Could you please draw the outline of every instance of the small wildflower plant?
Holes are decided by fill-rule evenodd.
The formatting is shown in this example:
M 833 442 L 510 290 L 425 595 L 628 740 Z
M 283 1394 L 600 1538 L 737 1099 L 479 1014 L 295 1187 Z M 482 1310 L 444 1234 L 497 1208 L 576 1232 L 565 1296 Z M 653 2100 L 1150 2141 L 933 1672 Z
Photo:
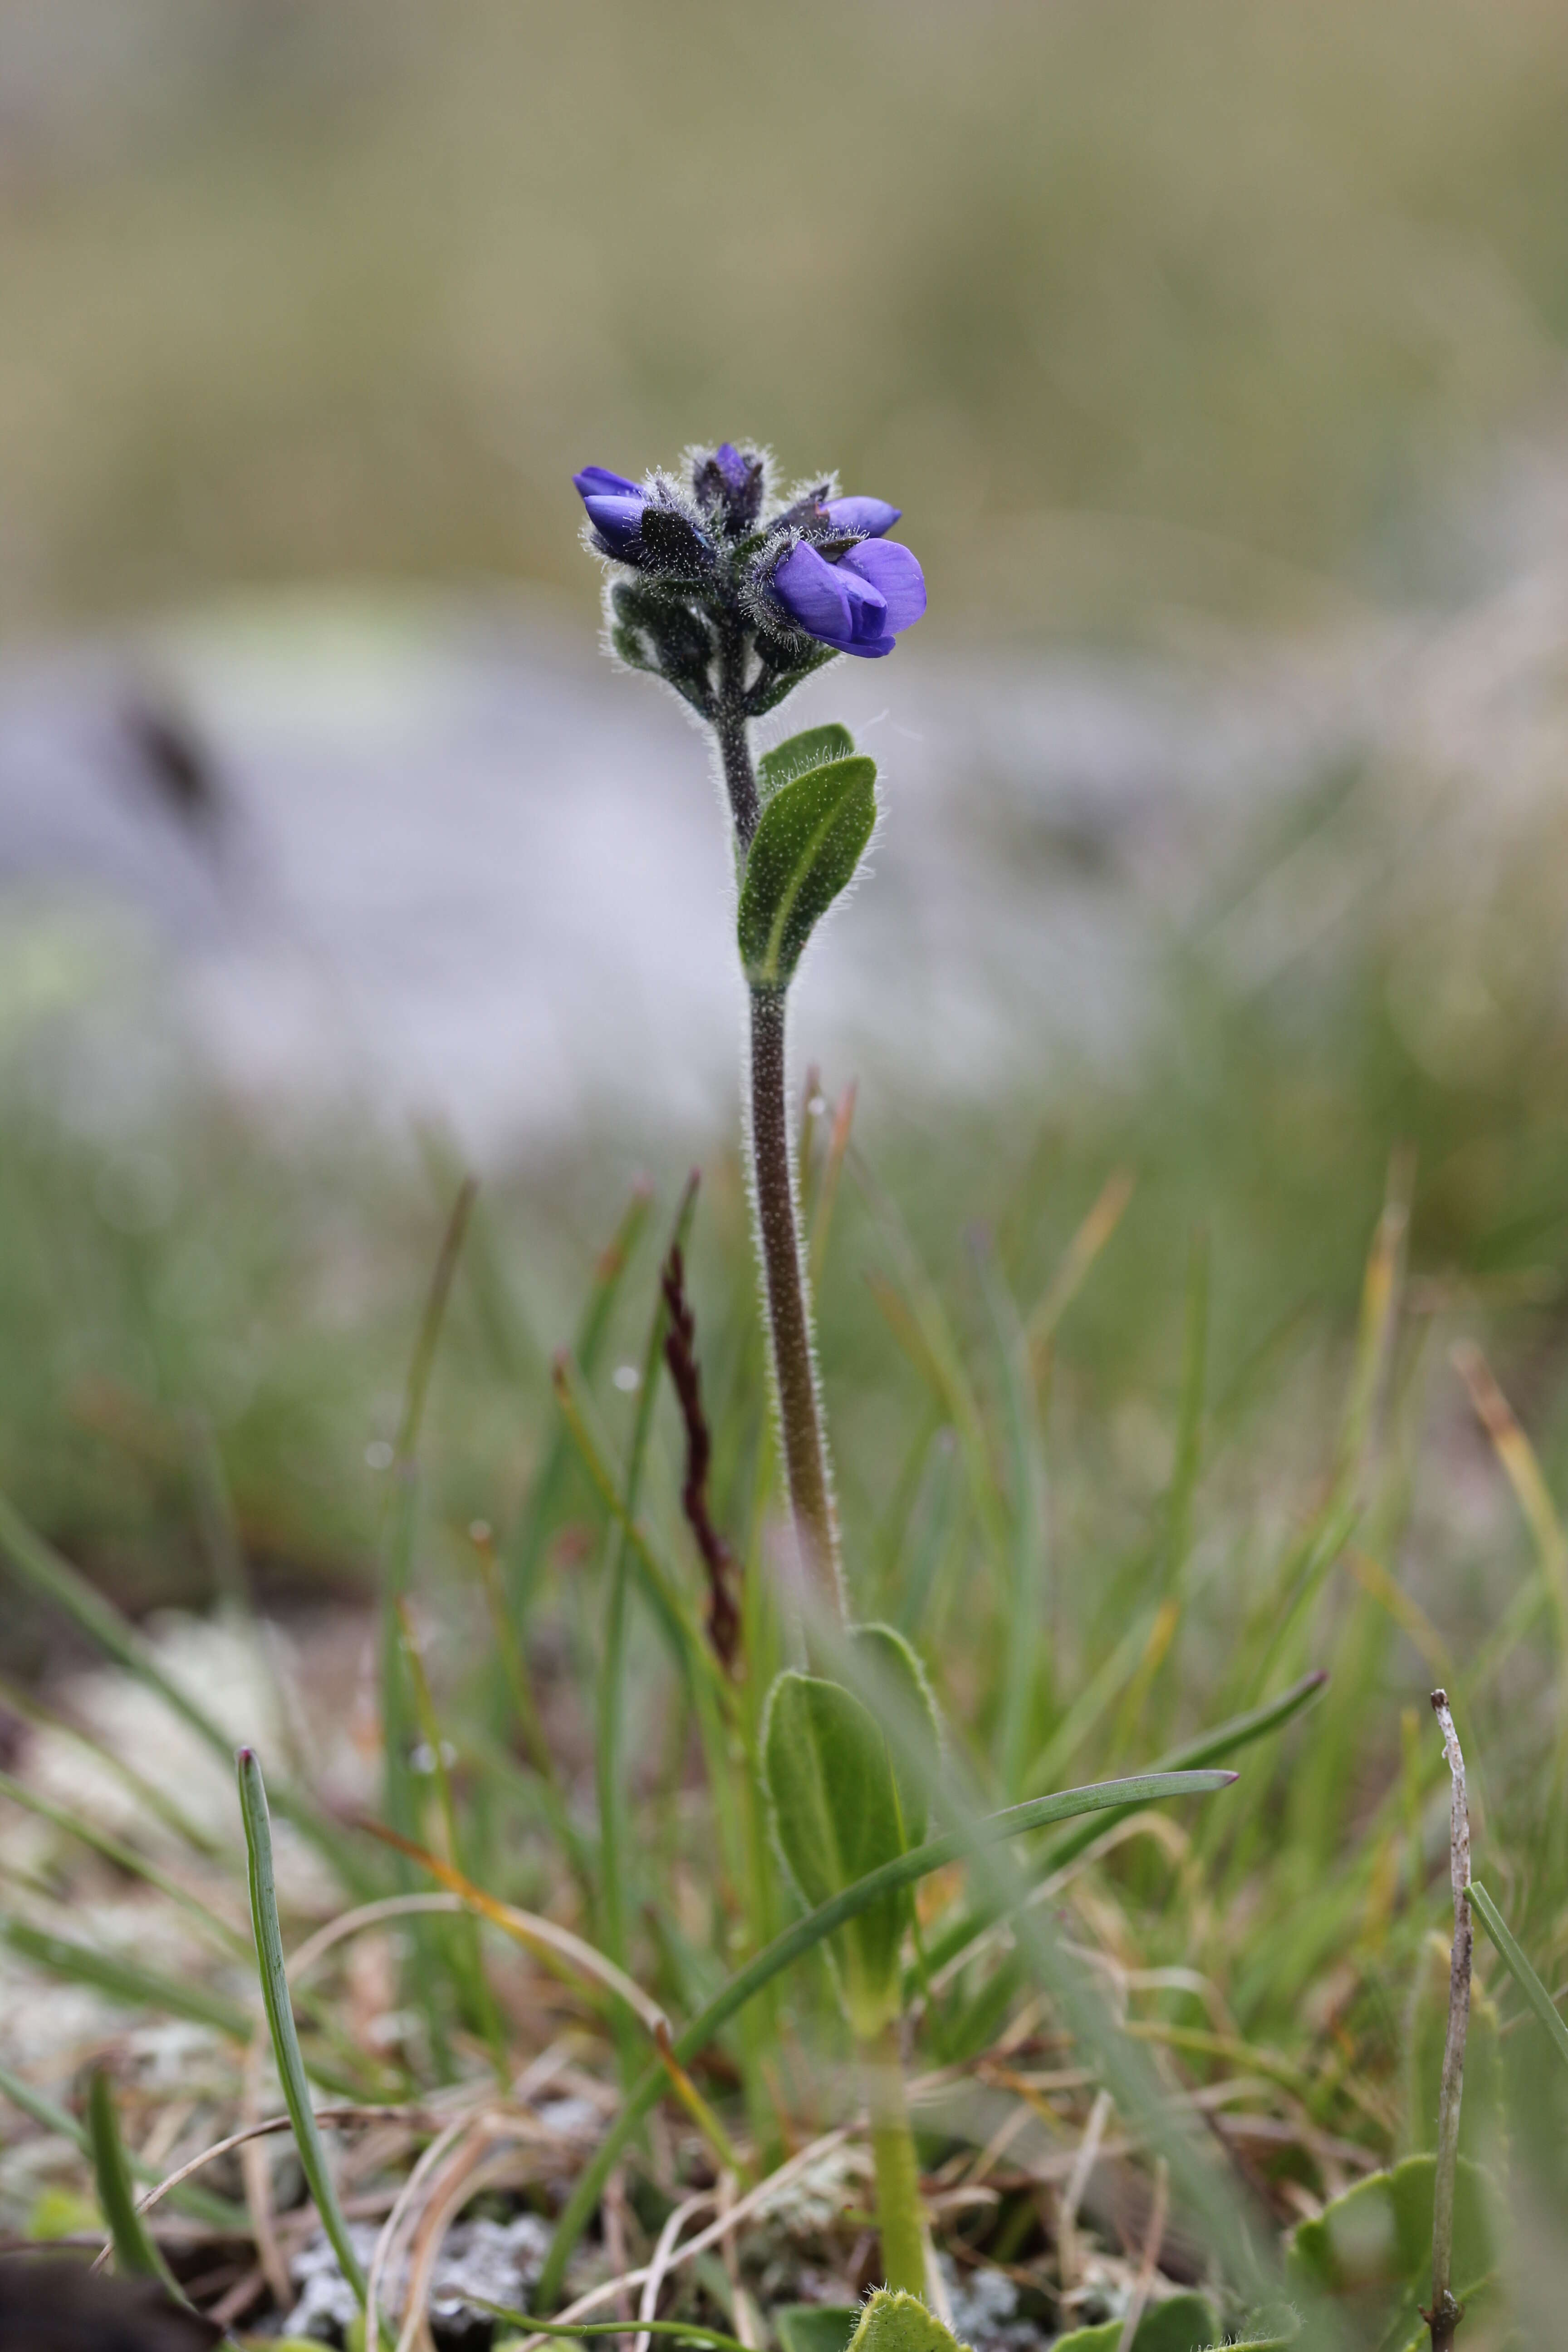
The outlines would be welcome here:
M 589 545 L 606 561 L 609 643 L 624 664 L 664 680 L 713 732 L 731 820 L 738 883 L 737 945 L 750 999 L 750 1141 L 752 1206 L 778 1425 L 801 1575 L 804 1664 L 816 1669 L 837 1660 L 848 1679 L 792 1666 L 776 1678 L 765 1712 L 762 1754 L 777 1847 L 798 1896 L 811 1909 L 922 1843 L 941 1744 L 935 1706 L 915 1650 L 893 1627 L 851 1622 L 819 1382 L 788 1112 L 786 1008 L 789 989 L 817 924 L 854 880 L 877 823 L 876 767 L 841 724 L 818 725 L 753 760 L 750 728 L 837 654 L 882 658 L 926 609 L 924 576 L 911 551 L 888 538 L 900 510 L 877 498 L 839 496 L 830 479 L 775 495 L 766 453 L 728 442 L 689 453 L 680 475 L 655 474 L 642 486 L 595 466 L 577 475 Z M 910 1892 L 899 1887 L 836 1933 L 829 1947 L 837 1987 L 862 2057 L 871 2121 L 884 2273 L 889 2287 L 923 2294 L 929 2258 L 897 2039 Z

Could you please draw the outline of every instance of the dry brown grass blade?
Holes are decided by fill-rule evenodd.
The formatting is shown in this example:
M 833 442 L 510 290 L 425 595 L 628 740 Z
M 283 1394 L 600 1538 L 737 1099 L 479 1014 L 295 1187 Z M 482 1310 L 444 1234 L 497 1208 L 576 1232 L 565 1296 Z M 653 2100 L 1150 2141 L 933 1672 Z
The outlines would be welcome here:
M 1163 2242 L 1169 2207 L 1169 2168 L 1163 2158 L 1157 2161 L 1152 2209 L 1133 2292 L 1124 2318 L 1117 2352 L 1131 2352 L 1149 2297 Z
M 473 2128 L 475 2118 L 467 2115 L 455 2118 L 427 2145 L 399 2190 L 379 2233 L 367 2273 L 365 2315 L 365 2339 L 367 2344 L 378 2341 L 381 2287 L 395 2247 L 397 2236 L 408 2213 L 414 2209 L 426 2182 L 451 2146 Z
M 640 2324 L 658 2318 L 658 2294 L 671 2264 L 681 2233 L 693 2215 L 715 2203 L 715 2192 L 704 2191 L 683 2200 L 668 2215 L 654 2247 L 639 2298 L 637 2315 Z M 634 2352 L 648 2352 L 652 2337 L 643 2329 L 635 2339 Z
M 1058 2210 L 1058 2277 L 1064 2305 L 1075 2284 L 1077 2266 L 1075 2231 L 1077 2214 L 1101 2147 L 1111 2108 L 1110 2095 L 1102 2090 L 1096 2095 L 1079 2145 L 1074 2155 Z
M 395 2352 L 431 2352 L 426 2304 L 447 2232 L 467 2204 L 485 2189 L 514 2184 L 519 2153 L 514 2146 L 485 2146 L 486 2133 L 480 2129 L 471 2148 L 461 2146 L 454 2151 L 449 2167 L 420 2215 L 412 2249 L 408 2296 Z
M 680 2246 L 671 2256 L 668 2272 L 673 2273 L 721 2239 L 725 2233 L 764 2207 L 799 2175 L 851 2138 L 861 2124 L 840 2126 L 806 2145 L 707 2228 Z M 649 2267 L 646 2265 L 625 2272 L 593 2287 L 552 2318 L 552 2328 L 563 2327 L 647 2281 Z M 534 2334 L 515 2348 L 517 2352 L 536 2352 L 551 2339 Z

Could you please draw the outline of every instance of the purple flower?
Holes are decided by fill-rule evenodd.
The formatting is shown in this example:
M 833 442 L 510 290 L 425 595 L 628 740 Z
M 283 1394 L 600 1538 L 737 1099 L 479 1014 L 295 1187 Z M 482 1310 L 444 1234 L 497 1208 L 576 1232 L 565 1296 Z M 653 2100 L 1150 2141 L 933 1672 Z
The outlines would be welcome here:
M 897 634 L 920 619 L 927 607 L 922 570 L 914 555 L 900 544 L 871 539 L 855 545 L 836 562 L 827 562 L 809 542 L 800 541 L 773 571 L 770 585 L 798 628 L 836 650 L 863 657 L 879 657 L 893 650 Z M 873 507 L 896 520 L 896 511 L 875 500 L 834 501 L 836 506 Z
M 583 499 L 589 519 L 605 547 L 615 556 L 623 557 L 634 547 L 639 535 L 644 512 L 648 501 L 647 493 L 637 484 L 607 469 L 596 466 L 584 468 L 574 477 L 574 485 Z
M 822 509 L 837 530 L 864 533 L 872 538 L 880 538 L 900 520 L 901 510 L 879 499 L 864 497 L 844 497 L 826 501 Z

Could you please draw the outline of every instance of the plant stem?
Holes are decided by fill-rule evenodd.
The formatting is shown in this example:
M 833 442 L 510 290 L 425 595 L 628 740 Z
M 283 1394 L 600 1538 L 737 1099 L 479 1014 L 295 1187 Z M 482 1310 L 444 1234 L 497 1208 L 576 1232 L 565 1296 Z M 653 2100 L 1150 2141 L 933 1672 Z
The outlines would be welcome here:
M 807 1277 L 800 1249 L 795 1179 L 787 1098 L 784 994 L 783 991 L 757 989 L 751 995 L 751 1143 L 757 1241 L 764 1278 L 776 1399 L 792 1513 L 807 1584 L 842 1616 L 844 1604 L 838 1534 L 816 1379 Z
M 750 754 L 744 703 L 747 641 L 742 629 L 731 628 L 721 640 L 719 693 L 714 723 L 726 789 L 742 856 L 750 848 L 761 814 L 760 797 Z
M 922 2296 L 926 2290 L 926 2263 L 917 2160 L 906 2102 L 896 2026 L 888 2026 L 875 2041 L 862 2044 L 861 2054 L 870 2122 L 884 2284 Z
M 1433 1691 L 1430 1700 L 1441 1728 L 1452 1781 L 1450 1863 L 1454 1916 L 1448 2019 L 1440 2088 L 1438 2130 L 1434 2184 L 1433 2271 L 1432 2304 L 1427 2317 L 1433 2352 L 1451 2352 L 1462 2309 L 1451 2292 L 1453 2219 L 1465 2053 L 1469 2005 L 1473 1929 L 1466 1891 L 1469 1882 L 1469 1832 L 1465 1764 L 1445 1690 Z

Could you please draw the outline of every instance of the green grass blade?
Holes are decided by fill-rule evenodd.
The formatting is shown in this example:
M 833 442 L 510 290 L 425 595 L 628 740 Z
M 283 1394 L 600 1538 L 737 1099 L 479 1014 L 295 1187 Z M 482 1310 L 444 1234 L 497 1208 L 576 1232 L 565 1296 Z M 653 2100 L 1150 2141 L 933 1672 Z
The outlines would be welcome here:
M 16 1919 L 0 1921 L 0 1937 L 21 1957 L 65 1980 L 86 1984 L 129 2007 L 148 2007 L 209 2027 L 238 2042 L 247 2042 L 255 2021 L 245 2006 L 216 1990 L 189 1979 L 169 1976 L 116 1954 L 103 1952 Z
M 136 2208 L 128 2159 L 116 2118 L 109 2079 L 101 2067 L 93 2071 L 89 2094 L 89 2135 L 93 2169 L 100 2203 L 110 2231 L 118 2268 L 121 2273 L 156 2278 L 171 2292 L 178 2293 L 172 2276 Z
M 1002 1792 L 1013 1799 L 1021 1794 L 1037 1706 L 1043 1682 L 1049 1696 L 1044 1604 L 1047 1567 L 1047 1496 L 1038 1402 L 1027 1339 L 1015 1303 L 988 1249 L 979 1255 L 979 1273 L 1002 1370 L 1002 1394 L 1011 1469 L 1010 1580 L 1005 1601 L 1007 1633 L 998 1735 L 997 1766 Z
M 0 2094 L 44 2131 L 71 2142 L 90 2160 L 92 2144 L 87 2128 L 72 2115 L 0 2062 Z M 214 2229 L 231 2233 L 244 2232 L 249 2225 L 246 2210 L 188 2181 L 171 2192 L 169 2201 Z M 153 2186 L 162 2178 L 157 2169 L 128 2153 L 128 2161 L 136 2178 Z
M 244 1955 L 244 1939 L 204 1903 L 135 1851 L 100 1829 L 85 1817 L 46 1798 L 5 1772 L 0 1770 L 0 1798 L 5 1798 L 88 1846 L 120 1870 L 151 1886 L 198 1921 L 210 1935 L 230 1953 Z
M 1568 2028 L 1546 1989 L 1508 1927 L 1492 1897 L 1481 1885 L 1472 1881 L 1466 1888 L 1467 1896 L 1510 1970 L 1528 2003 L 1545 2030 L 1558 2055 L 1568 2065 Z
M 115 1777 L 139 1804 L 208 1862 L 223 1857 L 223 1846 L 163 1791 L 103 1742 L 38 1699 L 37 1696 L 9 1676 L 0 1675 L 0 1705 L 36 1729 L 63 1738 Z
M 722 1670 L 687 1605 L 676 1576 L 655 1551 L 645 1527 L 627 1513 L 623 1499 L 623 1482 L 616 1477 L 602 1433 L 596 1427 L 577 1369 L 565 1356 L 557 1358 L 553 1370 L 555 1391 L 564 1427 L 609 1515 L 627 1534 L 630 1558 L 638 1570 L 645 1593 L 679 1671 L 694 1691 L 699 1683 L 716 1688 L 723 1685 Z
M 561 2326 L 471 2295 L 467 2299 L 496 2319 L 532 2334 L 570 2338 L 625 2336 L 631 2331 L 625 2321 L 568 2323 Z M 719 2352 L 749 2352 L 749 2348 L 736 2336 L 695 2324 L 676 2320 L 644 2320 L 637 2323 L 636 2333 L 671 2337 L 715 2348 Z
M 659 1287 L 642 1359 L 637 1408 L 617 1511 L 609 1530 L 605 1635 L 595 1719 L 595 1770 L 600 1824 L 599 1916 L 602 1944 L 609 1958 L 624 1969 L 626 1958 L 625 1870 L 629 1847 L 622 1747 L 626 1635 L 631 1543 L 627 1527 L 636 1521 L 644 1464 L 658 1392 L 668 1309 Z M 699 1179 L 693 1172 L 682 1194 L 670 1239 L 670 1251 L 683 1250 L 695 1206 Z
M 306 2073 L 294 2023 L 277 1904 L 267 1794 L 259 1762 L 253 1749 L 241 1748 L 237 1758 L 238 1792 L 247 1841 L 251 1907 L 261 1989 L 280 2084 L 304 2175 L 324 2231 L 363 2313 L 366 2294 L 366 2278 L 355 2252 L 331 2176 L 310 2101 Z
M 504 2085 L 509 2077 L 504 2029 L 500 2009 L 485 1971 L 479 1921 L 469 1913 L 450 1920 L 452 1955 L 449 1964 L 462 1997 L 468 2021 L 486 2042 L 498 2079 Z M 441 1728 L 409 1612 L 399 1603 L 399 1618 L 404 1654 L 424 1743 L 431 1757 L 430 1772 L 436 1790 L 448 1855 L 455 1868 L 463 1869 L 465 1855 L 457 1809 L 445 1757 Z
M 1167 1753 L 1156 1765 L 1157 1771 L 1178 1772 L 1219 1764 L 1283 1725 L 1318 1696 L 1329 1678 L 1322 1670 L 1317 1670 L 1296 1682 L 1275 1699 L 1235 1717 Z M 983 1903 L 928 1947 L 927 1964 L 933 1970 L 951 1964 L 1004 1915 Z M 1064 1868 L 1115 1823 L 1096 1818 L 1082 1822 L 1037 1856 L 1030 1874 L 1037 1883 Z M 1121 1819 L 1138 1809 L 1134 1803 L 1122 1807 Z
M 861 1153 L 851 1148 L 848 1162 L 897 1271 L 897 1286 L 873 1282 L 872 1293 L 913 1363 L 927 1381 L 942 1412 L 953 1427 L 968 1475 L 973 1509 L 998 1571 L 1005 1568 L 1007 1557 L 1007 1536 L 984 1422 L 959 1343 L 937 1290 L 927 1275 L 897 1206 L 874 1178 Z
M 188 1977 L 173 1977 L 120 1955 L 84 1945 L 17 1919 L 0 1919 L 0 1938 L 23 1958 L 67 1981 L 86 1984 L 129 2007 L 148 2007 L 206 2026 L 240 2042 L 248 2042 L 256 2022 L 251 2010 L 219 1990 Z M 368 2103 L 379 2095 L 359 2072 L 341 2073 L 318 2059 L 310 2067 L 313 2077 L 345 2098 Z M 312 2017 L 336 2043 L 352 2068 L 363 2063 L 323 2004 L 310 2003 Z
M 874 1870 L 788 1927 L 732 1979 L 673 2042 L 673 2056 L 688 2066 L 729 2021 L 781 1972 L 887 1895 L 980 1849 L 1079 1815 L 1130 1811 L 1167 1798 L 1212 1793 L 1230 1784 L 1237 1776 L 1222 1771 L 1148 1774 L 1058 1793 L 1005 1809 L 958 1832 L 945 1833 Z M 662 2063 L 647 2070 L 576 2186 L 562 2214 L 539 2284 L 539 2299 L 548 2305 L 557 2298 L 567 2258 L 593 2211 L 621 2151 L 657 2101 L 668 2078 Z
M 1162 1591 L 1168 1595 L 1182 1584 L 1191 1548 L 1194 1499 L 1202 1465 L 1205 1410 L 1206 1393 L 1211 1287 L 1207 1230 L 1198 1226 L 1192 1234 L 1188 1266 L 1182 1381 L 1173 1467 L 1168 1492 L 1161 1570 Z
M 506 1549 L 507 1585 L 514 1621 L 520 1627 L 526 1616 L 539 1560 L 573 1464 L 573 1444 L 567 1429 L 556 1427 L 515 1533 Z M 586 1381 L 596 1370 L 626 1268 L 641 1235 L 651 1208 L 651 1191 L 645 1182 L 636 1186 L 616 1232 L 596 1264 L 594 1283 L 570 1352 Z

